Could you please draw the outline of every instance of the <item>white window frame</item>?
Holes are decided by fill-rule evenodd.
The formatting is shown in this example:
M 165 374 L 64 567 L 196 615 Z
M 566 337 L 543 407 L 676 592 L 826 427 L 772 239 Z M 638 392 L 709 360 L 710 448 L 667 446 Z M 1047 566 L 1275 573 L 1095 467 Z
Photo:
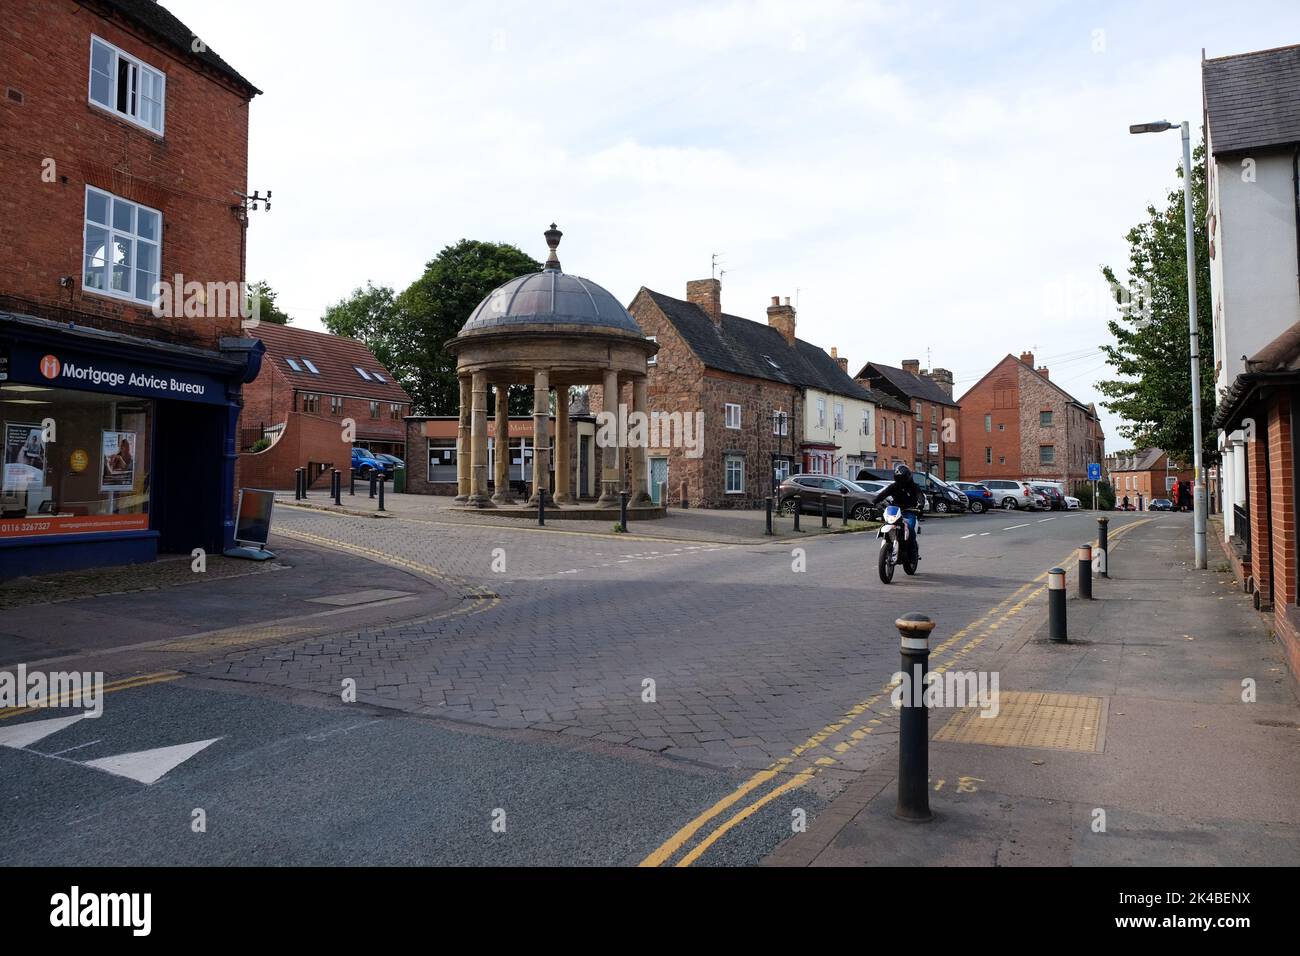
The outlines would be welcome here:
M 744 458 L 739 455 L 726 455 L 724 461 L 724 489 L 726 494 L 744 494 L 745 477 Z M 733 462 L 739 466 L 739 488 L 735 489 L 730 488 Z
M 863 408 L 863 435 L 868 436 L 872 435 L 872 428 L 873 416 L 871 407 L 868 406 Z
M 657 365 L 657 353 L 648 356 L 646 362 L 647 366 L 653 366 Z M 647 335 L 646 339 L 657 344 L 657 336 L 653 335 Z
M 817 422 L 817 428 L 823 428 L 826 426 L 826 402 L 825 398 L 819 398 L 816 400 Z
M 734 403 L 724 403 L 724 420 L 726 429 L 739 430 L 741 427 L 741 405 Z
M 834 427 L 836 431 L 844 431 L 844 405 L 841 403 L 833 403 L 833 417 Z
M 773 435 L 778 436 L 784 436 L 788 435 L 788 429 L 789 417 L 784 410 L 778 409 L 774 411 L 773 424 Z
M 166 108 L 166 74 L 101 37 L 92 33 L 89 54 L 87 89 L 88 103 L 93 107 L 104 111 L 115 117 L 121 118 L 146 131 L 161 137 L 165 136 Z M 109 73 L 109 104 L 102 103 L 93 98 L 94 64 L 95 43 L 102 44 L 111 54 Z M 134 68 L 137 79 L 135 93 L 135 114 L 117 109 L 118 60 L 124 60 Z M 139 104 L 144 95 L 139 77 L 149 74 L 158 82 L 158 94 L 159 121 L 156 129 L 139 118 Z
M 83 204 L 83 219 L 82 230 L 83 250 L 81 264 L 80 282 L 83 292 L 107 297 L 150 307 L 158 297 L 152 286 L 161 280 L 163 246 L 164 220 L 162 211 L 87 184 Z M 113 262 L 107 262 L 116 236 L 120 236 L 131 243 L 131 264 L 129 268 L 132 291 L 137 278 L 140 242 L 153 244 L 156 255 L 154 281 L 143 297 L 132 293 L 112 289 Z M 86 261 L 88 252 L 86 234 L 87 228 L 92 226 L 105 232 L 105 244 L 104 289 L 85 285 Z M 135 208 L 132 232 L 114 228 L 113 203 L 124 203 Z M 104 197 L 108 202 L 107 223 L 98 223 L 89 219 L 89 201 L 92 193 Z M 143 209 L 157 216 L 157 235 L 153 240 L 138 233 L 139 212 Z

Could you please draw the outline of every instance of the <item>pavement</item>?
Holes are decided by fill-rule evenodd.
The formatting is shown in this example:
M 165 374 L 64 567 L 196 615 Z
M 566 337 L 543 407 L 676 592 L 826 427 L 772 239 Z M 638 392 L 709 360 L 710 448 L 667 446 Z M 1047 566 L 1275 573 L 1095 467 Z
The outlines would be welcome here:
M 749 866 L 767 858 L 800 826 L 821 835 L 852 792 L 896 760 L 897 722 L 887 689 L 898 662 L 896 617 L 923 610 L 936 621 L 934 663 L 984 669 L 1041 625 L 1045 572 L 1096 531 L 1092 514 L 993 513 L 923 523 L 921 572 L 884 585 L 875 577 L 875 537 L 863 533 L 735 542 L 456 522 L 402 514 L 383 519 L 286 505 L 278 508 L 272 542 L 283 570 L 50 604 L 14 626 L 4 663 L 105 673 L 104 714 L 88 720 L 69 710 L 0 709 L 0 826 L 14 837 L 0 846 L 0 865 L 31 862 L 527 863 Z M 1184 532 L 1189 516 L 1114 515 L 1111 524 L 1116 562 Z M 74 611 L 88 624 L 43 632 Z
M 1069 645 L 1051 644 L 1041 619 L 1005 645 L 985 665 L 1000 675 L 1001 713 L 986 719 L 975 709 L 936 708 L 930 713 L 929 802 L 935 819 L 928 823 L 903 822 L 895 816 L 898 799 L 897 756 L 889 754 L 846 788 L 805 833 L 793 835 L 765 860 L 766 865 L 861 866 L 951 865 L 1058 866 L 1295 866 L 1300 856 L 1300 705 L 1280 648 L 1222 562 L 1211 560 L 1209 572 L 1191 570 L 1192 547 L 1185 520 L 1162 520 L 1144 531 L 1142 561 L 1127 547 L 1116 550 L 1109 579 L 1096 578 L 1091 602 L 1073 595 L 1067 607 Z

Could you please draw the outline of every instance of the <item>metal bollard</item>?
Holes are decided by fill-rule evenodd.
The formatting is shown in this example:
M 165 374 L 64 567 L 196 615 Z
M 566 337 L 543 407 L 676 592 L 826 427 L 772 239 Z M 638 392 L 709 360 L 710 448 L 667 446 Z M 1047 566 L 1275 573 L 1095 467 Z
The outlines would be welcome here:
M 1097 518 L 1099 529 L 1098 534 L 1099 566 L 1099 570 L 1101 578 L 1108 578 L 1108 519 L 1104 517 Z
M 1065 571 L 1058 567 L 1054 567 L 1048 573 L 1049 635 L 1051 642 L 1067 643 Z
M 385 509 L 385 497 L 384 492 L 386 480 L 386 475 L 380 475 L 378 479 L 378 501 L 377 510 L 382 513 Z
M 928 715 L 923 696 L 929 656 L 929 636 L 935 624 L 925 615 L 913 612 L 895 620 L 900 636 L 902 671 L 905 689 L 900 716 L 898 795 L 895 817 L 912 822 L 927 822 L 933 819 L 928 800 L 929 788 L 928 755 Z
M 539 490 L 537 496 L 538 501 L 537 503 L 538 515 L 537 517 L 539 526 L 545 526 L 545 490 Z
M 1078 550 L 1078 587 L 1080 599 L 1092 599 L 1092 549 L 1090 544 L 1084 544 Z
M 355 482 L 356 476 L 354 470 L 353 472 L 350 467 L 349 473 L 350 487 L 350 495 L 354 497 L 356 493 L 355 488 Z
M 820 499 L 821 525 L 823 529 L 828 528 L 828 520 L 826 500 L 825 494 L 821 494 Z
M 369 486 L 369 497 L 373 500 L 376 496 L 377 485 L 378 477 L 378 471 L 372 470 L 370 475 Z
M 766 528 L 765 535 L 773 535 L 773 498 L 769 496 L 765 499 L 766 519 Z
M 295 493 L 295 500 L 302 500 L 303 496 L 303 477 L 304 469 L 298 468 L 294 471 Z
M 849 519 L 848 501 L 847 494 L 841 498 L 841 512 L 842 526 L 847 527 Z
M 795 497 L 793 503 L 793 529 L 796 533 L 801 531 L 801 498 Z
M 625 532 L 628 527 L 628 516 L 629 492 L 625 490 L 620 492 L 620 524 Z

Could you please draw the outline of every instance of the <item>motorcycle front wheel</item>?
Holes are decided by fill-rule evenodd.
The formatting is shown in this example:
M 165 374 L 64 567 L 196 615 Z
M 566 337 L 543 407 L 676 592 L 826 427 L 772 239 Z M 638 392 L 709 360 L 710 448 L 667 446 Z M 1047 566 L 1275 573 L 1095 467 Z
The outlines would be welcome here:
M 891 583 L 895 566 L 892 556 L 893 545 L 890 538 L 886 537 L 881 539 L 878 562 L 878 569 L 880 580 L 887 584 Z

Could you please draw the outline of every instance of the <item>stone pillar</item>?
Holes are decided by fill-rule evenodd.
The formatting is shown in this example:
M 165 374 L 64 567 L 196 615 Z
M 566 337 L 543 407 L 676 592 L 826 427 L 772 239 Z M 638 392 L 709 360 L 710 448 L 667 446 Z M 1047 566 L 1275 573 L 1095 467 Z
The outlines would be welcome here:
M 471 456 L 471 487 L 468 503 L 477 507 L 492 507 L 487 492 L 487 389 L 486 372 L 475 372 L 472 377 Z
M 457 494 L 454 500 L 462 502 L 467 501 L 471 492 L 471 474 L 470 469 L 471 447 L 471 377 L 462 374 L 459 378 L 459 422 L 457 442 Z
M 1233 433 L 1231 439 L 1233 458 L 1232 503 L 1241 506 L 1245 506 L 1247 499 L 1247 445 L 1244 439 L 1244 433 L 1240 431 Z
M 537 369 L 534 373 L 534 441 L 533 470 L 533 493 L 528 502 L 533 506 L 537 505 L 539 493 L 549 492 L 549 374 L 547 369 Z M 552 501 L 548 496 L 546 504 L 551 505 Z
M 602 491 L 598 504 L 603 507 L 611 507 L 619 505 L 622 485 L 621 472 L 621 450 L 616 439 L 613 444 L 602 449 L 602 478 L 601 483 Z M 604 373 L 603 394 L 604 410 L 612 415 L 617 422 L 620 391 L 617 371 L 609 370 Z
M 516 500 L 510 489 L 509 476 L 510 453 L 509 442 L 509 384 L 499 383 L 495 387 L 496 404 L 494 448 L 495 446 L 494 493 L 491 500 L 498 505 L 514 504 Z
M 633 395 L 633 411 L 646 416 L 645 441 L 628 449 L 631 459 L 631 486 L 630 505 L 651 505 L 653 500 L 648 491 L 647 473 L 648 467 L 648 450 L 647 446 L 649 437 L 648 406 L 648 380 L 644 375 L 633 379 L 632 391 Z
M 571 494 L 571 478 L 572 466 L 570 457 L 569 387 L 565 385 L 556 385 L 555 484 L 555 503 L 560 505 L 573 503 L 574 499 Z

